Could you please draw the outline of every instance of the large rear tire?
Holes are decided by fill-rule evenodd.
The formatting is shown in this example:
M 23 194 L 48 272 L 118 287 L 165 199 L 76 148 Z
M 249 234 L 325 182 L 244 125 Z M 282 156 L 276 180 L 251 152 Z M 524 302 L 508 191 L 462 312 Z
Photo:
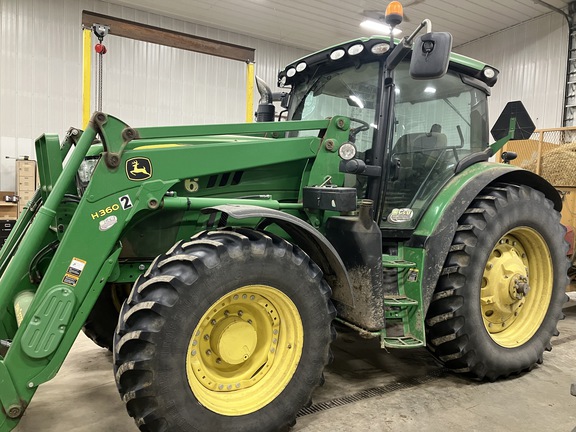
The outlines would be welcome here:
M 542 193 L 526 186 L 500 184 L 488 187 L 474 200 L 458 221 L 458 227 L 427 314 L 426 325 L 428 348 L 439 361 L 452 371 L 468 373 L 478 378 L 492 380 L 531 369 L 535 364 L 543 362 L 543 351 L 551 349 L 550 339 L 558 334 L 557 323 L 562 315 L 562 306 L 566 299 L 567 272 L 568 262 L 566 257 L 567 245 L 564 240 L 564 229 L 560 222 L 560 215 Z
M 332 326 L 335 310 L 330 301 L 330 289 L 323 279 L 322 271 L 301 250 L 273 234 L 246 229 L 204 232 L 187 241 L 178 242 L 167 254 L 158 257 L 146 273 L 139 278 L 122 309 L 114 344 L 114 358 L 116 382 L 128 411 L 142 431 L 286 431 L 294 422 L 299 409 L 309 401 L 312 391 L 321 383 L 323 370 L 330 357 L 330 344 L 335 334 Z

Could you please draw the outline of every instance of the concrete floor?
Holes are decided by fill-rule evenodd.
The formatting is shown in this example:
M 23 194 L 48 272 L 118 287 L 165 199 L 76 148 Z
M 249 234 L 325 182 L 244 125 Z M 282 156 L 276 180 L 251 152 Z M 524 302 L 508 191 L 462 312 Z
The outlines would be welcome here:
M 388 352 L 377 349 L 377 341 L 360 339 L 351 333 L 341 333 L 334 345 L 335 360 L 326 372 L 326 384 L 314 394 L 314 407 L 321 407 L 322 411 L 299 417 L 294 431 L 318 432 L 333 431 L 486 431 L 576 431 L 576 397 L 570 395 L 570 384 L 576 381 L 576 307 L 565 308 L 566 319 L 559 324 L 560 336 L 555 339 L 553 352 L 545 354 L 545 363 L 531 372 L 516 378 L 492 383 L 478 383 L 453 375 L 443 373 L 424 349 Z M 137 432 L 136 426 L 126 413 L 116 389 L 112 374 L 112 358 L 108 352 L 95 346 L 85 336 L 80 335 L 59 374 L 54 380 L 41 386 L 16 431 L 23 432 L 56 432 L 67 431 L 90 432 Z M 360 394 L 368 397 L 358 400 L 348 397 L 369 389 L 374 389 Z

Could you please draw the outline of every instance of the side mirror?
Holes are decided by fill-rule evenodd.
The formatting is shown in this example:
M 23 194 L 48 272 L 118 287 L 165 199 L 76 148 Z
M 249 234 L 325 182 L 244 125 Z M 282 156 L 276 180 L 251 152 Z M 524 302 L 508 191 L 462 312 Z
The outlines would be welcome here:
M 492 128 L 491 133 L 495 140 L 499 140 L 507 136 L 511 132 L 510 127 L 510 120 L 515 117 L 515 122 L 512 140 L 516 140 L 529 139 L 535 129 L 535 125 L 529 115 L 521 101 L 514 101 L 512 102 L 508 102 Z
M 450 54 L 452 47 L 452 34 L 445 32 L 430 32 L 416 38 L 413 49 L 410 66 L 410 74 L 413 79 L 433 79 L 440 78 L 445 75 L 448 69 Z

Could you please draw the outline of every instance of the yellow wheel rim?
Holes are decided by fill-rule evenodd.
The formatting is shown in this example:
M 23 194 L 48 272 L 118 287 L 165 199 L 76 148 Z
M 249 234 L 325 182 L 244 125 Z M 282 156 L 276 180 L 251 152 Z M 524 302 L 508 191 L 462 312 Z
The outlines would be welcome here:
M 262 285 L 248 285 L 230 292 L 210 306 L 195 328 L 188 347 L 186 365 L 188 382 L 193 393 L 202 405 L 219 414 L 230 416 L 244 415 L 257 411 L 275 399 L 289 383 L 299 364 L 303 346 L 303 327 L 297 308 L 288 296 L 273 287 Z
M 553 283 L 553 269 L 550 252 L 546 242 L 538 232 L 528 227 L 518 227 L 505 234 L 494 247 L 488 259 L 481 284 L 481 307 L 484 325 L 492 339 L 498 344 L 507 348 L 517 347 L 527 342 L 536 332 L 542 323 L 547 312 L 551 299 Z

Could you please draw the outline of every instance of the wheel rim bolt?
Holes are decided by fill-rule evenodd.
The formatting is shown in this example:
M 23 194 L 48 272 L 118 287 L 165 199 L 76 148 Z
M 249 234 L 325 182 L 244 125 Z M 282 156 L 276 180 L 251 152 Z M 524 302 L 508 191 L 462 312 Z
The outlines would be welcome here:
M 209 335 L 204 335 L 204 340 L 209 340 L 210 336 L 209 338 Z
M 241 310 L 239 311 L 238 312 L 238 316 L 240 317 L 244 315 L 242 314 L 244 314 L 242 310 Z
M 222 360 L 219 358 L 217 358 L 216 361 L 217 364 L 221 364 Z
M 206 353 L 206 355 L 210 356 L 212 354 L 211 350 L 207 350 Z
M 250 324 L 252 324 L 252 320 L 250 318 L 247 322 Z
M 212 319 L 211 322 L 212 325 L 216 325 L 217 321 L 214 319 Z

